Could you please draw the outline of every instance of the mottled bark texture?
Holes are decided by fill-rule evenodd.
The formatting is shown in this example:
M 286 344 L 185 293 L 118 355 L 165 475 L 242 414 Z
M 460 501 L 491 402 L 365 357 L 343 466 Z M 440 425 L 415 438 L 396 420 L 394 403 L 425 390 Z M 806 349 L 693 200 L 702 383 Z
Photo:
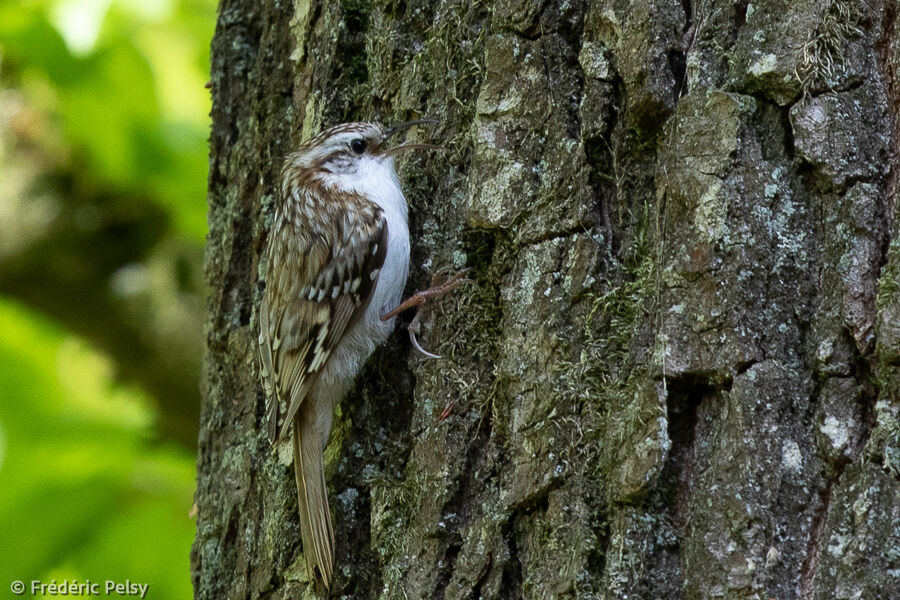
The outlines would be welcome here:
M 301 550 L 290 459 L 270 450 L 262 429 L 263 396 L 256 374 L 257 306 L 265 277 L 259 258 L 273 213 L 273 190 L 284 153 L 323 126 L 349 120 L 438 117 L 442 124 L 426 135 L 446 149 L 400 162 L 414 234 L 411 290 L 425 285 L 439 268 L 471 266 L 476 283 L 429 312 L 422 340 L 445 359 L 427 362 L 412 352 L 402 330 L 374 356 L 341 409 L 327 454 L 339 566 L 332 598 L 899 598 L 900 588 L 900 236 L 896 196 L 900 47 L 894 0 L 573 0 L 563 1 L 299 0 L 295 3 L 224 0 L 213 46 L 213 128 L 211 137 L 208 344 L 197 497 L 199 516 L 192 571 L 198 599 L 310 597 Z

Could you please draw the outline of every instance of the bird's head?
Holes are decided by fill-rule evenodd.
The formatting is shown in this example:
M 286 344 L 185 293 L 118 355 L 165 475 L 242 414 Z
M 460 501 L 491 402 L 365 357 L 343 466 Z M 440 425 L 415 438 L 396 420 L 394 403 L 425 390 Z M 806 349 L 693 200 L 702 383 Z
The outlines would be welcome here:
M 337 125 L 323 131 L 303 144 L 297 151 L 288 157 L 286 167 L 301 170 L 312 176 L 352 176 L 369 167 L 393 168 L 393 156 L 406 150 L 418 148 L 439 148 L 431 144 L 408 143 L 389 147 L 387 142 L 392 137 L 416 125 L 437 122 L 431 119 L 422 119 L 406 122 L 387 129 L 379 123 L 354 122 Z

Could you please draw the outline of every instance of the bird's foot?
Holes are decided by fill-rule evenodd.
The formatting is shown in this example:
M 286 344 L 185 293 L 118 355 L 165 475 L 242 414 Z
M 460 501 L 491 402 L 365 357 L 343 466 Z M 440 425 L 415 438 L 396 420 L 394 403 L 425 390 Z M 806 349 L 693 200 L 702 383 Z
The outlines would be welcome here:
M 473 282 L 464 276 L 470 272 L 472 268 L 465 268 L 446 279 L 443 283 L 437 284 L 441 272 L 435 274 L 432 279 L 431 285 L 428 289 L 417 292 L 401 303 L 397 307 L 381 316 L 381 321 L 386 321 L 411 308 L 418 307 L 415 315 L 408 328 L 411 342 L 414 348 L 428 358 L 441 358 L 440 356 L 424 350 L 418 342 L 416 337 L 419 332 L 423 309 L 427 302 L 441 297 L 463 284 Z

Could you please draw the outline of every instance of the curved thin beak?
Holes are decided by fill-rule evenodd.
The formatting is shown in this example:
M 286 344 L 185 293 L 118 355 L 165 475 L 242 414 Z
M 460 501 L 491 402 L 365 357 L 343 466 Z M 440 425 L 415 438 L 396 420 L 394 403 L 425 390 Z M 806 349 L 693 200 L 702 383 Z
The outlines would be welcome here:
M 377 153 L 389 138 L 397 134 L 405 131 L 417 125 L 424 124 L 436 124 L 440 122 L 435 119 L 426 118 L 409 121 L 399 124 L 386 130 L 379 145 L 374 149 Z M 410 144 L 404 144 L 382 151 L 381 154 L 385 156 L 392 156 L 408 149 L 438 149 L 441 147 L 431 144 L 412 143 Z

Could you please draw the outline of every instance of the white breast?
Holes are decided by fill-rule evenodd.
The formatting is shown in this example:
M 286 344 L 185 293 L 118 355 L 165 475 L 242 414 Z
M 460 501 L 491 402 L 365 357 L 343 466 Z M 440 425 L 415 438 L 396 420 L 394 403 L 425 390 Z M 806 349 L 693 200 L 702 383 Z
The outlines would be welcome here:
M 368 157 L 362 161 L 354 187 L 359 193 L 376 202 L 382 209 L 387 222 L 389 243 L 384 263 L 365 320 L 370 322 L 371 327 L 382 330 L 379 344 L 389 335 L 394 326 L 394 322 L 384 323 L 379 319 L 381 315 L 397 306 L 400 300 L 407 281 L 409 266 L 410 246 L 408 224 L 408 210 L 391 158 L 380 160 Z
M 376 347 L 384 342 L 394 328 L 396 319 L 385 322 L 380 320 L 381 315 L 395 308 L 400 302 L 408 275 L 410 248 L 407 207 L 391 158 L 380 160 L 366 156 L 360 162 L 359 168 L 353 175 L 342 175 L 340 185 L 345 189 L 352 189 L 377 203 L 382 209 L 388 225 L 388 247 L 384 263 L 370 303 L 364 315 L 344 337 L 335 351 L 335 356 L 323 370 L 322 378 L 328 380 L 352 379 Z

